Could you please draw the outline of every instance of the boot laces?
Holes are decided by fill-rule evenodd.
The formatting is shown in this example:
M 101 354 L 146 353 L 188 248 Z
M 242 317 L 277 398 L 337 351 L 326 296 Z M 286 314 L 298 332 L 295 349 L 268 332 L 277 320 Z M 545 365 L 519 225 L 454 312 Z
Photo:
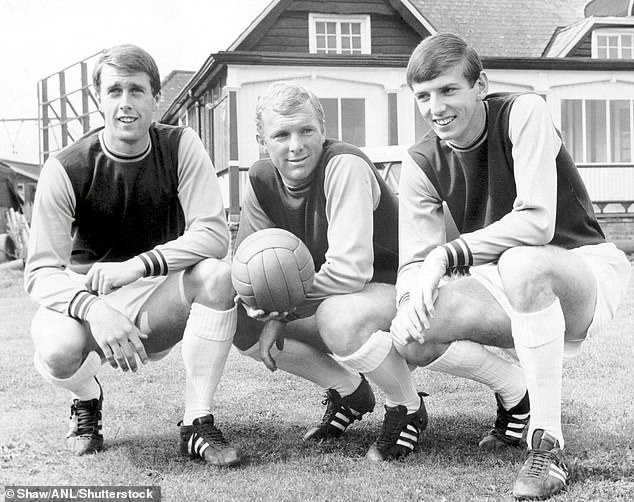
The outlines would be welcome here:
M 544 450 L 531 450 L 528 458 L 525 472 L 526 476 L 533 477 L 540 477 L 545 472 L 549 470 L 550 463 L 554 460 L 551 452 Z
M 340 400 L 328 392 L 325 396 L 325 398 L 321 403 L 326 406 L 326 410 L 322 418 L 321 425 L 327 425 L 331 423 L 338 412 L 341 412 L 349 418 L 353 418 L 353 415 L 349 408 L 341 404 Z
M 72 414 L 75 418 L 76 428 L 76 434 L 80 436 L 90 435 L 98 428 L 99 416 L 99 411 L 95 409 L 95 405 L 91 402 L 87 403 L 77 400 L 72 406 Z
M 221 432 L 213 423 L 209 422 L 205 422 L 197 425 L 195 432 L 200 436 L 204 438 L 207 442 L 212 443 L 227 445 L 228 444 Z

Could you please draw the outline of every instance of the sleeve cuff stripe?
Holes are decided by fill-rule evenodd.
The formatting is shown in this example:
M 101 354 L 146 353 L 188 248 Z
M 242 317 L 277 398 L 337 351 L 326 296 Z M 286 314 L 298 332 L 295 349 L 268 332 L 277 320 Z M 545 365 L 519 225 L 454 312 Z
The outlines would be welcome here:
M 468 246 L 466 242 L 462 239 L 458 239 L 455 241 L 457 245 L 459 245 L 462 251 L 464 258 L 464 265 L 470 266 L 473 265 L 473 257 L 471 251 Z
M 147 276 L 151 275 L 152 269 L 152 265 L 148 258 L 145 254 L 140 254 L 139 257 L 143 263 L 145 268 L 145 276 Z
M 455 250 L 451 244 L 452 243 L 449 243 L 443 246 L 448 258 L 447 268 L 449 269 L 455 267 L 458 261 L 457 251 Z
M 410 297 L 410 296 L 409 292 L 406 292 L 399 300 L 397 304 L 397 307 L 399 307 L 405 303 L 405 302 L 409 301 Z
M 443 248 L 446 250 L 448 258 L 448 268 L 471 266 L 473 263 L 473 256 L 468 246 L 464 240 L 461 239 L 457 239 L 444 245 Z
M 81 321 L 85 320 L 87 314 L 91 306 L 98 300 L 97 296 L 87 291 L 80 291 L 73 299 L 69 305 L 68 310 L 69 316 Z
M 159 275 L 167 275 L 168 273 L 168 265 L 166 260 L 164 256 L 159 250 L 155 250 L 155 251 L 157 255 L 160 259 L 161 265 L 161 274 Z
M 167 262 L 165 258 L 162 253 L 158 250 L 155 249 L 139 255 L 142 260 L 146 268 L 146 276 L 154 276 L 167 275 L 168 271 L 168 267 Z

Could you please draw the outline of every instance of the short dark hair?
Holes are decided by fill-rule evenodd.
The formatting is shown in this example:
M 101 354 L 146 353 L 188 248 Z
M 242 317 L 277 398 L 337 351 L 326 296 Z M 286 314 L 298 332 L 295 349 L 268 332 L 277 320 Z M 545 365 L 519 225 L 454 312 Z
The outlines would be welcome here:
M 144 72 L 150 77 L 150 83 L 153 96 L 157 96 L 161 89 L 161 82 L 158 68 L 155 61 L 149 53 L 137 46 L 130 44 L 122 44 L 103 50 L 98 60 L 95 65 L 92 76 L 93 81 L 93 85 L 98 94 L 100 93 L 101 79 L 101 73 L 104 65 L 108 65 L 120 70 L 131 73 Z
M 428 37 L 420 42 L 411 55 L 408 64 L 406 72 L 406 84 L 411 88 L 413 84 L 433 80 L 457 64 L 462 63 L 464 68 L 464 76 L 470 84 L 474 85 L 483 69 L 482 63 L 479 54 L 461 38 L 451 33 L 442 33 Z
M 307 103 L 311 106 L 320 125 L 322 133 L 325 129 L 325 121 L 323 108 L 319 100 L 312 91 L 298 83 L 290 81 L 278 81 L 272 83 L 259 98 L 256 107 L 256 126 L 258 134 L 261 135 L 263 127 L 262 114 L 264 110 L 268 109 L 283 115 L 293 114 Z

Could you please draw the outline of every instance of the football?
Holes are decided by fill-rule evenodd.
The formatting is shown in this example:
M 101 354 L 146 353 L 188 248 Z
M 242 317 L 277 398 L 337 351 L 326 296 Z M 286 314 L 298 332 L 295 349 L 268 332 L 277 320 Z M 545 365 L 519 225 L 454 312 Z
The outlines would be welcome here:
M 235 290 L 245 304 L 269 312 L 290 312 L 304 300 L 313 283 L 315 271 L 313 259 L 306 245 L 296 236 L 290 232 L 279 228 L 271 228 L 255 232 L 247 237 L 240 245 L 234 254 L 231 270 L 232 282 Z

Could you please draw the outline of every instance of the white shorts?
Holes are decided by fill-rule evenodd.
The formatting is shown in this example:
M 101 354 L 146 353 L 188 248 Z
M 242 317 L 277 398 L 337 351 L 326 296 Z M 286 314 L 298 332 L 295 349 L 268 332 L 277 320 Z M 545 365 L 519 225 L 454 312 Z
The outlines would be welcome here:
M 596 303 L 592 321 L 587 331 L 587 337 L 600 333 L 614 317 L 618 306 L 626 293 L 629 284 L 631 269 L 630 263 L 624 253 L 611 243 L 600 243 L 602 244 L 584 246 L 569 250 L 573 253 L 581 257 L 591 270 L 595 280 L 597 289 Z M 471 268 L 471 275 L 481 283 L 494 297 L 510 317 L 514 308 L 510 305 L 503 288 L 501 278 L 496 264 L 487 264 Z M 581 352 L 583 340 L 565 341 L 565 357 L 571 357 Z
M 108 294 L 100 296 L 108 305 L 122 313 L 132 321 L 138 325 L 143 320 L 137 320 L 142 307 L 159 286 L 166 280 L 168 276 L 154 276 L 139 279 Z M 73 272 L 67 269 L 67 273 L 83 287 L 85 284 L 86 275 Z M 174 272 L 180 274 L 179 281 L 180 300 L 186 305 L 183 280 L 183 271 Z M 145 326 L 137 326 L 143 331 L 145 331 Z

